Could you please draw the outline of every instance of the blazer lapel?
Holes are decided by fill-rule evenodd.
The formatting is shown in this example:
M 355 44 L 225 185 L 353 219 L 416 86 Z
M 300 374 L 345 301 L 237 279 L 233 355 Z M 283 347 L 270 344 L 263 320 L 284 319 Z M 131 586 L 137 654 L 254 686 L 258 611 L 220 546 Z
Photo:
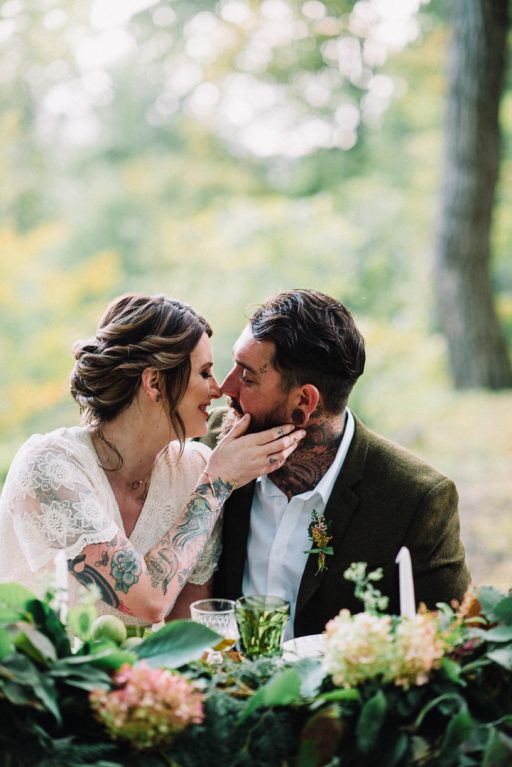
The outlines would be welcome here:
M 247 551 L 247 542 L 250 525 L 250 515 L 255 482 L 251 482 L 233 493 L 226 504 L 224 512 L 223 527 L 223 556 L 220 562 L 224 572 L 224 585 L 227 593 L 241 595 L 242 591 L 242 583 Z
M 368 447 L 368 438 L 367 431 L 360 421 L 355 417 L 355 431 L 346 457 L 340 472 L 335 482 L 325 510 L 325 516 L 331 523 L 333 555 L 326 558 L 326 569 L 337 567 L 343 560 L 343 539 L 346 531 L 356 513 L 359 499 L 357 494 L 352 488 L 362 475 Z M 326 571 L 317 574 L 317 555 L 309 555 L 299 589 L 296 608 L 296 616 L 316 593 L 322 583 Z

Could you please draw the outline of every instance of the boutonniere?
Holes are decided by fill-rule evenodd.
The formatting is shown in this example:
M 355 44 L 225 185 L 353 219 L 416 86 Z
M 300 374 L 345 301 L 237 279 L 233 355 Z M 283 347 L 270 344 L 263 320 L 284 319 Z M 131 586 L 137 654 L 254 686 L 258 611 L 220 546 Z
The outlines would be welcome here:
M 308 534 L 313 546 L 310 550 L 304 551 L 307 554 L 317 554 L 317 570 L 315 575 L 327 569 L 326 560 L 326 556 L 334 553 L 333 547 L 329 545 L 333 537 L 331 533 L 331 521 L 325 519 L 324 514 L 319 514 L 313 509 L 310 524 L 308 530 Z

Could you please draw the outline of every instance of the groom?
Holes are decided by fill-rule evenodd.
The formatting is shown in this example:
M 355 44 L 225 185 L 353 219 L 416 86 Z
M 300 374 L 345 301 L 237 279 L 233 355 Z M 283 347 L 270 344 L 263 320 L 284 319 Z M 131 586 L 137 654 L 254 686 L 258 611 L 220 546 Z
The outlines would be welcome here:
M 284 639 L 323 632 L 326 622 L 345 607 L 352 612 L 360 612 L 363 606 L 353 595 L 353 585 L 342 576 L 353 561 L 366 562 L 369 571 L 382 567 L 383 579 L 375 584 L 389 599 L 389 613 L 399 613 L 399 595 L 396 557 L 402 545 L 409 548 L 412 560 L 416 600 L 434 609 L 436 602 L 462 598 L 470 580 L 459 533 L 458 496 L 453 482 L 407 451 L 368 430 L 346 406 L 350 392 L 365 367 L 364 341 L 349 311 L 336 300 L 314 290 L 295 290 L 279 294 L 257 309 L 234 346 L 234 366 L 222 384 L 222 391 L 230 398 L 231 414 L 220 408 L 211 416 L 210 445 L 221 426 L 221 419 L 251 413 L 251 430 L 258 431 L 290 421 L 307 430 L 306 437 L 282 467 L 233 493 L 225 505 L 222 554 L 214 584 L 214 595 L 233 599 L 243 594 L 275 594 L 290 601 L 291 617 Z

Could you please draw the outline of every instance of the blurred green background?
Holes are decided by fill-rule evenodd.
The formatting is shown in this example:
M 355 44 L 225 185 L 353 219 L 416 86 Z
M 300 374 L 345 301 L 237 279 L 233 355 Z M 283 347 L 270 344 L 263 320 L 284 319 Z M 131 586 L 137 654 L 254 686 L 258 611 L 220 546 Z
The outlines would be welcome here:
M 213 326 L 217 377 L 221 380 L 230 367 L 231 348 L 251 308 L 279 289 L 313 287 L 339 298 L 352 310 L 367 340 L 368 367 L 352 396 L 351 406 L 368 425 L 409 448 L 451 476 L 458 483 L 464 542 L 475 581 L 509 588 L 512 582 L 512 392 L 454 391 L 448 370 L 446 343 L 436 320 L 433 255 L 440 200 L 448 49 L 452 28 L 447 3 L 415 0 L 305 0 L 244 0 L 152 2 L 148 0 L 4 0 L 0 8 L 0 362 L 0 485 L 18 445 L 32 433 L 79 422 L 67 385 L 73 340 L 92 335 L 107 300 L 125 291 L 163 292 L 191 303 Z M 512 344 L 511 179 L 512 94 L 508 72 L 500 115 L 503 137 L 501 169 L 492 234 L 492 281 L 498 314 L 510 348 Z

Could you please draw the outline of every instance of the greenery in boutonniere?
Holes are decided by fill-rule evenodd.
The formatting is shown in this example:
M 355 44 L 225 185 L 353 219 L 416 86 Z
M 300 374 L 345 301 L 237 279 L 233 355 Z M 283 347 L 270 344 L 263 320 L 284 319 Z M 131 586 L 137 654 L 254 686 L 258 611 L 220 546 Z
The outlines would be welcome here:
M 310 524 L 308 530 L 308 534 L 313 546 L 310 550 L 303 551 L 306 554 L 317 554 L 317 570 L 315 575 L 327 569 L 326 556 L 334 554 L 333 547 L 329 545 L 333 537 L 331 533 L 331 521 L 325 519 L 325 515 L 317 513 L 313 508 Z

